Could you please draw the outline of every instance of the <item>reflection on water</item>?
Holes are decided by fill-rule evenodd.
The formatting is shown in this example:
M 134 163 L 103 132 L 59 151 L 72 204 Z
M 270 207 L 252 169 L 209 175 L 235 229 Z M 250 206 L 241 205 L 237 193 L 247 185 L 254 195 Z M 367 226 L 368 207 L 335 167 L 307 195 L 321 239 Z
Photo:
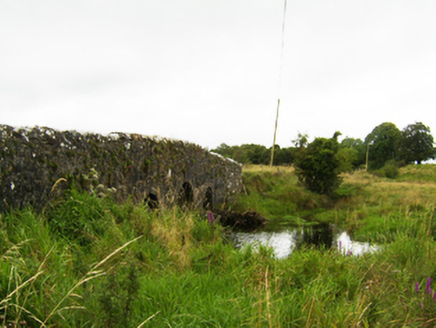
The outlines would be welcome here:
M 346 232 L 343 232 L 336 237 L 336 246 L 343 254 L 350 255 L 359 255 L 364 253 L 377 251 L 379 248 L 378 246 L 373 244 L 354 241 L 352 241 L 350 237 Z
M 283 258 L 289 255 L 295 247 L 297 238 L 297 230 L 292 231 L 274 232 L 264 232 L 246 233 L 242 232 L 236 233 L 236 247 L 244 247 L 244 245 L 251 245 L 255 246 L 259 244 L 271 247 L 274 249 L 274 253 L 277 258 Z
M 305 228 L 287 227 L 280 230 L 282 231 L 265 231 L 248 233 L 242 232 L 235 233 L 235 242 L 237 247 L 243 247 L 246 245 L 251 245 L 255 247 L 260 244 L 265 246 L 272 247 L 277 258 L 284 258 L 290 255 L 294 249 L 302 247 L 306 245 L 312 245 L 318 247 L 330 248 L 333 247 L 338 249 L 345 255 L 360 255 L 369 252 L 377 251 L 378 247 L 369 243 L 365 243 L 353 241 L 347 233 L 336 228 L 328 224 L 320 224 L 310 227 Z
M 312 245 L 318 247 L 330 248 L 333 246 L 334 234 L 332 227 L 327 223 L 322 223 L 309 227 L 304 228 L 306 229 L 300 229 L 301 233 L 300 237 L 297 244 L 300 247 L 304 245 Z

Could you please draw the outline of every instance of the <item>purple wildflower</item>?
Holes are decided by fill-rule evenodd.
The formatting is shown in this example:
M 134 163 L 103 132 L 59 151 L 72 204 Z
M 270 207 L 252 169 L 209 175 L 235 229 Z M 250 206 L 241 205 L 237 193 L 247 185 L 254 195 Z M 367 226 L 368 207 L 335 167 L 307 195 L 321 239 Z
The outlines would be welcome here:
M 433 291 L 433 297 L 432 298 L 434 302 L 436 299 L 436 291 Z
M 341 251 L 342 245 L 341 241 L 339 241 L 339 251 Z
M 423 305 L 420 301 L 419 303 L 419 306 L 422 310 L 423 306 Z
M 428 276 L 426 286 L 426 290 L 430 295 L 432 294 L 431 285 L 431 278 L 429 277 Z
M 348 250 L 347 254 L 345 255 L 350 256 L 352 255 L 352 250 Z
M 208 220 L 209 224 L 212 224 L 214 220 L 214 217 L 212 212 L 208 211 Z
M 418 292 L 419 292 L 419 282 L 416 282 L 415 285 L 415 291 Z

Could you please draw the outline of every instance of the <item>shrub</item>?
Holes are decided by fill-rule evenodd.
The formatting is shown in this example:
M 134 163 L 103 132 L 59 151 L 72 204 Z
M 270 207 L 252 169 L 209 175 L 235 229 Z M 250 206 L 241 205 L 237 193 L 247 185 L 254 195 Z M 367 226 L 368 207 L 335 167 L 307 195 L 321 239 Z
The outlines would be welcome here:
M 387 164 L 381 169 L 382 171 L 384 176 L 388 178 L 393 179 L 397 178 L 399 175 L 399 170 L 397 166 L 393 164 Z
M 302 149 L 299 154 L 296 164 L 297 168 L 296 172 L 300 180 L 306 188 L 317 193 L 333 196 L 335 191 L 342 181 L 339 176 L 340 172 L 340 162 L 337 157 L 339 146 L 337 139 L 335 137 L 330 139 L 322 138 L 316 138 L 313 142 L 308 145 L 307 149 Z
M 398 167 L 396 163 L 393 161 L 388 161 L 382 168 L 374 172 L 375 175 L 381 177 L 385 177 L 391 179 L 395 179 L 399 176 L 400 172 Z

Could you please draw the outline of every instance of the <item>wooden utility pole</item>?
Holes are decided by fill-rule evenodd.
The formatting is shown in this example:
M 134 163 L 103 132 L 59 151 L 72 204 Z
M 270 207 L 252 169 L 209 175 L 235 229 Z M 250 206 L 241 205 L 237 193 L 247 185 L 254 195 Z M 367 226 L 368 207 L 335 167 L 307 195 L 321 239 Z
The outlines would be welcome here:
M 279 74 L 278 95 L 279 93 L 277 108 L 275 125 L 274 134 L 273 144 L 271 152 L 270 168 L 271 167 L 273 166 L 274 158 L 274 153 L 276 141 L 276 136 L 278 124 L 280 101 L 281 83 L 283 66 L 284 48 L 284 43 L 286 15 L 287 4 L 287 0 L 284 0 L 283 18 L 282 25 L 282 39 L 281 50 L 280 65 Z
M 274 136 L 272 149 L 271 152 L 271 156 L 270 165 L 272 168 L 273 164 L 274 158 L 274 153 L 276 141 L 276 136 L 278 123 L 279 111 L 280 103 L 280 99 L 279 97 L 278 101 L 276 117 L 275 126 Z
M 366 172 L 368 172 L 369 156 L 369 150 L 370 144 L 369 142 L 367 146 L 366 159 Z

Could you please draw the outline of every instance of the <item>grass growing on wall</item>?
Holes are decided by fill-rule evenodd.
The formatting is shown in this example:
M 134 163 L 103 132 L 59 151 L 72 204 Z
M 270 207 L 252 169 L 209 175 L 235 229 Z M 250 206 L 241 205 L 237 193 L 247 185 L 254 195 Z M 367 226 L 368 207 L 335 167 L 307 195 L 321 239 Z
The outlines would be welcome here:
M 224 231 L 218 224 L 209 224 L 206 215 L 193 212 L 183 212 L 176 208 L 153 211 L 127 203 L 119 205 L 109 199 L 73 191 L 39 213 L 28 209 L 0 216 L 0 321 L 2 326 L 59 327 L 341 327 L 418 327 L 436 325 L 436 303 L 433 299 L 436 288 L 436 244 L 434 240 L 433 209 L 427 183 L 414 185 L 416 197 L 412 197 L 412 190 L 402 187 L 404 182 L 392 182 L 358 173 L 345 179 L 357 191 L 333 205 L 318 197 L 311 200 L 364 237 L 384 241 L 384 246 L 376 253 L 358 257 L 341 255 L 337 250 L 302 249 L 295 251 L 288 259 L 276 260 L 268 248 L 236 250 L 222 238 Z M 292 186 L 284 186 L 287 173 L 271 173 L 254 178 L 262 192 L 285 198 L 279 190 L 294 196 L 301 190 L 295 179 Z M 296 205 L 296 214 L 308 210 L 311 193 L 298 196 L 306 201 Z M 314 207 L 315 217 L 321 213 Z

